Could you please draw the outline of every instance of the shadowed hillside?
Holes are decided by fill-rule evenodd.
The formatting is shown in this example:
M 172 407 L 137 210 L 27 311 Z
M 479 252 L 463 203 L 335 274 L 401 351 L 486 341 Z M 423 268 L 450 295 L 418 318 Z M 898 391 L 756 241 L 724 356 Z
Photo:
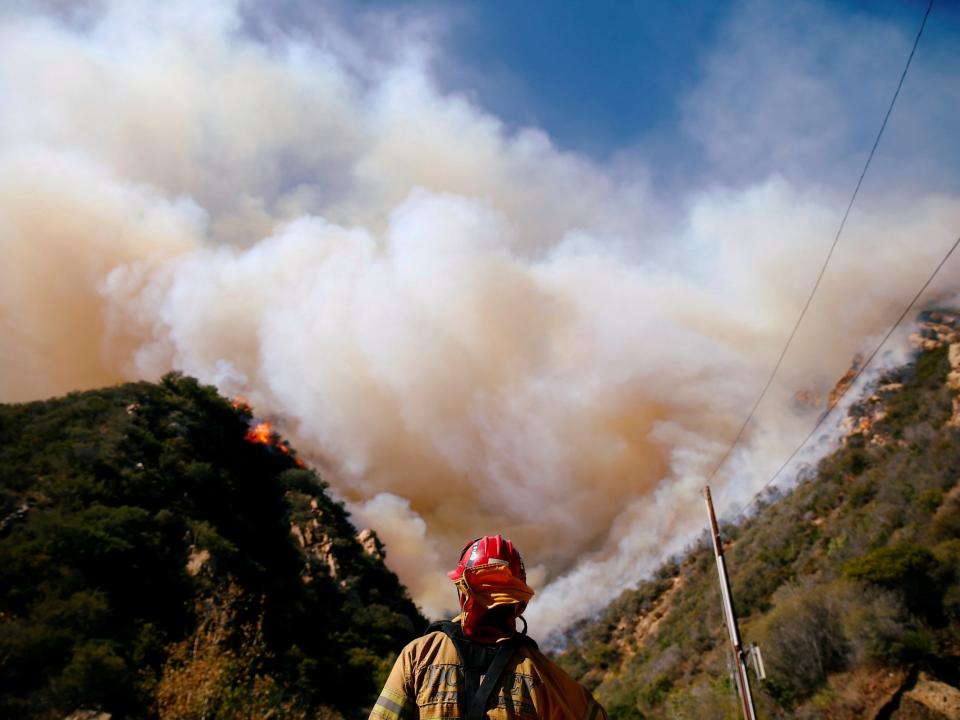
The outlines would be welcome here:
M 277 436 L 248 436 L 251 414 L 191 379 L 170 374 L 159 384 L 137 383 L 40 402 L 0 406 L 0 718 L 61 718 L 78 709 L 97 709 L 119 717 L 189 718 L 359 716 L 371 702 L 396 653 L 426 623 L 394 575 L 383 566 L 383 547 L 369 530 L 358 536 L 343 507 L 326 496 L 324 483 Z
M 851 407 L 842 446 L 808 471 L 789 494 L 768 493 L 750 518 L 722 527 L 733 591 L 745 644 L 759 643 L 766 661 L 767 681 L 754 681 L 758 710 L 762 718 L 955 718 L 960 712 L 960 420 L 957 393 L 960 383 L 959 316 L 947 312 L 923 314 L 916 361 L 884 375 L 869 394 Z M 572 628 L 560 663 L 591 687 L 615 718 L 739 718 L 732 681 L 712 551 L 705 535 L 696 545 L 616 600 L 597 618 Z

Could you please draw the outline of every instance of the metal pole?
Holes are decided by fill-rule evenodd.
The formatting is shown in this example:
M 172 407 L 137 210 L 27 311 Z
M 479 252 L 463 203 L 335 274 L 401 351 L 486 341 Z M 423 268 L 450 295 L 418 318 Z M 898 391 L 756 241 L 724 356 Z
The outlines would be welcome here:
M 723 551 L 709 486 L 705 486 L 704 492 L 708 513 L 715 556 L 717 565 L 722 598 L 722 606 L 734 660 L 735 674 L 740 702 L 745 720 L 756 720 L 756 713 L 749 683 L 744 653 L 741 644 L 724 560 Z

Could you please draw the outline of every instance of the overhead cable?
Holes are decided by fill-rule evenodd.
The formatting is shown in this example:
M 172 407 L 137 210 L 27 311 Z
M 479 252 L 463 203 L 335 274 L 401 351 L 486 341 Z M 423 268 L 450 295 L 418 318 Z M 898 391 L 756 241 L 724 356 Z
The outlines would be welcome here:
M 764 485 L 753 496 L 742 512 L 745 513 L 756 501 L 762 492 L 774 482 L 813 437 L 846 393 L 855 386 L 856 382 L 867 369 L 889 339 L 911 311 L 950 257 L 960 244 L 959 236 L 930 275 L 913 297 L 900 316 L 856 372 L 848 384 L 841 391 L 834 402 L 820 417 L 808 434 Z
M 819 287 L 836 248 L 860 189 L 875 154 L 901 90 L 935 0 L 930 0 L 896 88 L 878 132 L 828 252 L 822 264 L 815 282 L 795 323 L 763 388 L 732 442 L 712 471 L 708 480 L 708 485 L 722 468 L 742 438 L 745 431 L 771 386 L 806 314 Z

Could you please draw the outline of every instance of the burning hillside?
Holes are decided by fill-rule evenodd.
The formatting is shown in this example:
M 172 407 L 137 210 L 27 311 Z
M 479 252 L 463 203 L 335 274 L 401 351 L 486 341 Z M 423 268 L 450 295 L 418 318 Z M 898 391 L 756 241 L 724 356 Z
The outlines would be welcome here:
M 383 660 L 394 655 L 426 623 L 383 561 L 384 547 L 370 530 L 359 533 L 314 472 L 298 467 L 292 450 L 268 428 L 249 426 L 249 412 L 231 406 L 213 390 L 185 377 L 169 376 L 159 384 L 137 383 L 36 403 L 0 406 L 0 667 L 0 716 L 6 719 L 85 717 L 233 717 L 238 704 L 246 716 L 288 720 L 319 715 L 330 719 L 359 717 L 377 694 Z
M 905 386 L 898 372 L 883 377 L 871 394 L 852 405 L 844 422 L 844 444 L 866 442 L 881 445 L 887 444 L 893 439 L 883 431 L 883 420 L 887 417 L 891 403 L 896 404 Z M 944 310 L 922 312 L 918 319 L 916 330 L 909 336 L 910 343 L 917 353 L 936 351 L 944 352 L 949 368 L 945 382 L 949 390 L 960 391 L 960 312 Z M 946 424 L 951 427 L 960 427 L 960 395 L 955 395 L 952 401 L 952 413 Z M 854 365 L 830 396 L 845 392 L 844 384 L 849 385 L 849 378 L 860 368 L 856 359 Z M 900 438 L 898 442 L 903 447 L 908 443 Z
M 0 400 L 26 401 L 179 371 L 250 401 L 265 419 L 278 419 L 304 459 L 323 457 L 330 485 L 363 524 L 380 528 L 391 564 L 429 615 L 442 615 L 453 602 L 445 574 L 451 547 L 496 530 L 513 537 L 531 561 L 531 624 L 545 635 L 590 612 L 695 534 L 700 525 L 697 489 L 735 435 L 804 300 L 848 197 L 849 162 L 862 142 L 863 112 L 834 112 L 854 92 L 871 108 L 884 81 L 863 82 L 860 74 L 879 67 L 873 33 L 852 22 L 840 32 L 838 72 L 823 73 L 823 22 L 810 23 L 812 45 L 798 48 L 794 19 L 816 5 L 800 4 L 786 17 L 777 3 L 732 5 L 727 54 L 701 58 L 702 84 L 665 83 L 692 93 L 673 100 L 689 147 L 658 168 L 641 143 L 595 158 L 563 148 L 541 128 L 516 127 L 442 84 L 444 44 L 399 10 L 343 22 L 348 3 L 333 2 L 290 33 L 273 31 L 298 3 L 96 1 L 7 2 L 0 11 L 0 299 Z M 892 171 L 888 196 L 862 197 L 782 371 L 715 486 L 719 497 L 744 502 L 790 450 L 818 409 L 790 410 L 790 395 L 801 386 L 822 398 L 866 338 L 881 332 L 960 227 L 960 196 L 950 189 L 919 187 L 910 192 Z M 933 116 L 951 129 L 946 90 L 938 85 L 913 117 L 928 137 Z M 812 158 L 817 148 L 830 170 L 815 176 L 778 160 Z M 282 457 L 290 446 L 263 428 L 255 441 Z M 796 50 L 755 59 L 773 33 Z M 947 271 L 929 296 L 950 298 L 958 285 Z M 660 183 L 689 161 L 705 165 L 680 182 Z M 784 88 L 806 88 L 793 113 L 784 110 Z M 757 79 L 742 96 L 729 84 L 747 74 Z M 927 76 L 938 83 L 949 47 Z M 930 166 L 940 173 L 951 167 L 937 151 Z M 717 158 L 746 174 L 715 172 Z M 762 22 L 763 32 L 746 32 L 740 22 Z M 367 31 L 384 33 L 371 43 L 353 37 Z M 441 13 L 442 3 L 407 3 Z M 892 27 L 883 48 L 900 36 Z
M 727 542 L 726 561 L 745 645 L 760 644 L 768 678 L 752 680 L 759 717 L 826 717 L 843 720 L 953 718 L 960 703 L 960 430 L 956 423 L 960 313 L 939 311 L 921 314 L 912 362 L 883 371 L 874 389 L 851 405 L 842 446 L 822 459 L 790 492 L 770 491 L 761 499 L 757 513 L 721 528 Z M 736 694 L 728 675 L 729 645 L 720 609 L 720 593 L 709 540 L 705 536 L 614 601 L 595 619 L 572 628 L 561 662 L 591 688 L 614 718 L 722 718 L 738 716 Z
M 305 467 L 304 461 L 297 457 L 289 442 L 274 431 L 272 422 L 260 420 L 251 420 L 251 426 L 243 438 L 248 442 L 266 446 L 268 450 L 292 457 L 298 467 Z

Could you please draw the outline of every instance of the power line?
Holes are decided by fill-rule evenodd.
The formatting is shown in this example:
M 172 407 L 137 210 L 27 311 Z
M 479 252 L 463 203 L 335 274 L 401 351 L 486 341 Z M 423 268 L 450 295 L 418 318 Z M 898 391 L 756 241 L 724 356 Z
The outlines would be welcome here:
M 882 348 L 914 307 L 921 296 L 927 289 L 941 269 L 960 244 L 960 237 L 958 237 L 928 278 L 917 292 L 894 324 L 856 372 L 851 380 L 837 397 L 833 407 L 838 405 L 841 400 L 866 370 Z M 824 422 L 832 413 L 833 408 L 829 408 L 820 417 L 809 433 L 764 485 L 753 496 L 742 512 L 745 513 L 756 501 L 762 492 L 774 482 L 812 438 Z
M 838 243 L 867 172 L 877 149 L 901 90 L 935 0 L 929 0 L 924 16 L 896 88 L 872 147 L 869 153 L 837 231 L 814 284 L 781 352 L 762 390 L 753 405 L 748 415 L 740 427 L 734 439 L 711 473 L 708 480 L 708 485 L 724 465 L 738 444 L 773 382 L 820 285 Z

